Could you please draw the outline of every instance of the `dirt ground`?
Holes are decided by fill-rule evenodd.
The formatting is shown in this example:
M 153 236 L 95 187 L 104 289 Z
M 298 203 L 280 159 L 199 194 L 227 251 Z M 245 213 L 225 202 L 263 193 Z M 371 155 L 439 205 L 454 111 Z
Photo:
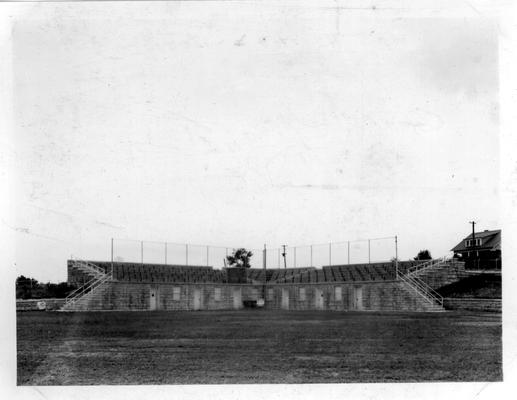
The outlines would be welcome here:
M 172 384 L 279 383 L 413 382 L 418 381 L 502 381 L 501 314 L 464 312 L 425 313 L 277 312 L 260 310 L 219 312 L 117 312 L 95 313 L 17 312 L 17 365 L 19 385 Z

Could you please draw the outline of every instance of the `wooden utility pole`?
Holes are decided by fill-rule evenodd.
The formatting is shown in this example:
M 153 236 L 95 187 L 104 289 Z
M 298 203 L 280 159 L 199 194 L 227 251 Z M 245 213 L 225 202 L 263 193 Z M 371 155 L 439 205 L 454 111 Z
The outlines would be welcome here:
M 475 221 L 471 221 L 468 223 L 472 224 L 472 234 L 471 247 L 476 247 L 475 232 L 475 226 L 476 222 Z M 479 269 L 479 257 L 478 259 L 479 254 L 477 251 L 476 253 L 472 252 L 475 254 L 476 258 L 475 257 L 476 265 Z M 470 254 L 470 253 L 471 252 L 467 253 Z

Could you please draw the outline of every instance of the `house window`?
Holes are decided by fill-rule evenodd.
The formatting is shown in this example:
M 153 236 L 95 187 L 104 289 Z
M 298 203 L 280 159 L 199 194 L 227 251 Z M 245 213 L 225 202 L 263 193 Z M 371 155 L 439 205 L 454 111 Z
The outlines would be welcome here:
M 274 295 L 274 290 L 272 289 L 268 289 L 267 295 L 267 299 L 271 301 L 272 299 L 273 301 Z
M 214 297 L 215 301 L 220 301 L 221 299 L 221 288 L 215 288 L 214 291 Z
M 465 241 L 465 243 L 466 247 L 479 246 L 481 246 L 482 242 L 482 239 L 480 238 L 477 238 L 473 239 L 469 239 Z
M 300 288 L 299 291 L 299 300 L 301 301 L 305 301 L 306 297 L 306 293 L 305 288 Z
M 173 300 L 175 301 L 179 301 L 181 297 L 181 288 L 179 287 L 173 287 Z
M 340 287 L 335 287 L 334 292 L 335 301 L 341 301 L 342 299 L 342 288 Z

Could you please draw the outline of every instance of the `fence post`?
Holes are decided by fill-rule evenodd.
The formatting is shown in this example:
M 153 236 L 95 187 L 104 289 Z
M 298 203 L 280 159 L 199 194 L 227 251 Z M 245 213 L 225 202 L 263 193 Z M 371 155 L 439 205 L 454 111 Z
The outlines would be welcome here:
M 280 268 L 280 248 L 278 248 L 278 268 Z
M 262 297 L 264 301 L 264 305 L 265 305 L 266 295 L 266 283 L 267 279 L 266 279 L 267 259 L 267 255 L 266 244 L 264 244 L 263 257 L 263 271 L 264 275 L 263 280 L 263 290 Z
M 143 241 L 141 241 L 141 262 L 143 265 L 143 256 L 144 258 L 143 251 Z
M 329 266 L 333 265 L 332 264 L 331 257 L 331 243 L 329 243 Z
M 188 244 L 184 245 L 186 246 L 186 266 L 188 266 Z
M 207 266 L 209 266 L 209 246 L 205 246 L 208 248 L 206 248 L 207 260 Z
M 371 262 L 370 251 L 370 239 L 368 239 L 368 264 L 372 263 Z
M 313 264 L 313 247 L 314 246 L 310 245 L 310 265 L 312 268 Z
M 348 245 L 347 254 L 348 266 L 350 263 L 350 241 L 348 241 Z
M 292 248 L 294 249 L 294 268 L 296 268 L 296 247 Z
M 165 265 L 167 265 L 167 242 L 165 242 Z
M 114 255 L 113 257 L 114 247 L 114 240 L 115 239 L 111 238 L 111 278 L 113 278 L 113 263 Z
M 396 235 L 395 237 L 395 265 L 396 277 L 397 279 L 399 275 L 398 268 L 398 239 Z

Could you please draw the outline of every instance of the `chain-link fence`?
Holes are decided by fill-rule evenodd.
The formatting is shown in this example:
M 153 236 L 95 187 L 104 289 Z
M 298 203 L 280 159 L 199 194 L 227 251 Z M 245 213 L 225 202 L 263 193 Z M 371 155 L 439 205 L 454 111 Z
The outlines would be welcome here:
M 351 264 L 363 264 L 384 261 L 388 261 L 397 257 L 397 237 L 378 238 L 296 246 L 287 245 L 275 248 L 260 249 L 247 249 L 253 252 L 250 262 L 252 268 L 264 268 L 264 255 L 266 255 L 266 268 L 291 268 L 316 267 Z M 224 267 L 226 258 L 238 247 L 229 247 L 161 242 L 129 240 L 125 239 L 111 239 L 111 253 L 112 261 L 119 262 L 137 262 L 145 264 L 158 264 L 200 266 L 211 266 L 217 269 Z
M 397 248 L 396 237 L 391 237 L 375 238 L 369 239 L 348 241 L 334 242 L 318 244 L 295 246 L 286 245 L 279 248 L 268 248 L 266 255 L 266 264 L 267 268 L 293 268 L 316 267 L 351 264 L 362 264 L 389 261 L 397 257 Z M 259 255 L 261 267 L 262 258 L 260 256 L 261 250 L 253 250 L 255 255 Z
M 184 265 L 191 266 L 211 266 L 216 268 L 220 268 L 224 266 L 224 261 L 227 255 L 231 254 L 233 249 L 230 247 L 226 247 L 191 244 L 184 244 L 165 242 L 142 241 L 123 239 L 112 239 L 111 251 L 112 253 L 112 260 L 116 262 L 136 262 L 148 264 Z

